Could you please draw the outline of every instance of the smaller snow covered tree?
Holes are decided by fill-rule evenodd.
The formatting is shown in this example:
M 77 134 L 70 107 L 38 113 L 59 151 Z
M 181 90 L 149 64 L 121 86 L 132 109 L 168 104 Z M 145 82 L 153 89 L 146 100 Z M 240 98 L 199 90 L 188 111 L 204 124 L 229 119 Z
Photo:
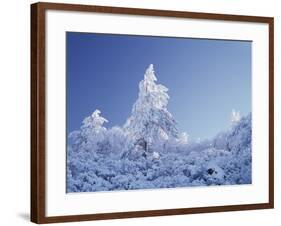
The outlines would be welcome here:
M 231 115 L 231 124 L 233 125 L 240 121 L 241 118 L 240 113 L 241 112 L 234 110 L 236 109 L 233 109 Z
M 92 149 L 93 150 L 98 149 L 97 145 L 104 139 L 105 135 L 105 134 L 107 130 L 103 125 L 105 122 L 109 122 L 106 119 L 99 115 L 102 113 L 98 110 L 95 110 L 92 114 L 92 115 L 84 119 L 82 123 L 81 130 L 81 135 L 84 139 L 86 143 L 88 149 Z
M 81 135 L 87 137 L 91 139 L 97 135 L 104 133 L 106 130 L 106 128 L 102 125 L 106 122 L 108 122 L 109 121 L 99 115 L 101 114 L 100 110 L 95 110 L 92 114 L 92 115 L 84 119 L 82 123 L 81 130 Z
M 74 149 L 83 150 L 93 150 L 97 149 L 97 147 L 98 143 L 102 141 L 104 138 L 105 134 L 107 130 L 103 125 L 107 120 L 101 116 L 100 115 L 101 112 L 99 110 L 95 110 L 92 114 L 91 116 L 85 118 L 83 121 L 79 131 L 74 131 L 69 134 L 69 138 L 71 138 L 72 139 L 75 146 Z

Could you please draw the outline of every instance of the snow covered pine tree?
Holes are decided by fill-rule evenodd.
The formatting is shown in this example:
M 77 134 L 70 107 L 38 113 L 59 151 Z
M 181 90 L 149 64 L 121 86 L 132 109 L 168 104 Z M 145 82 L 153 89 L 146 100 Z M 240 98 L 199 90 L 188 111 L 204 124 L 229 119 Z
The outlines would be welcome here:
M 167 109 L 167 107 L 169 96 L 167 93 L 168 89 L 164 86 L 160 84 L 156 84 L 157 79 L 154 70 L 152 63 L 147 69 L 145 73 L 144 78 L 139 84 L 139 91 L 138 98 L 134 105 L 133 104 L 132 115 L 128 119 L 124 126 L 125 133 L 131 137 L 131 141 L 136 145 L 140 147 L 147 153 L 152 151 L 152 146 L 160 146 L 166 140 L 179 138 L 178 130 L 176 126 L 176 122 L 173 117 L 171 113 Z

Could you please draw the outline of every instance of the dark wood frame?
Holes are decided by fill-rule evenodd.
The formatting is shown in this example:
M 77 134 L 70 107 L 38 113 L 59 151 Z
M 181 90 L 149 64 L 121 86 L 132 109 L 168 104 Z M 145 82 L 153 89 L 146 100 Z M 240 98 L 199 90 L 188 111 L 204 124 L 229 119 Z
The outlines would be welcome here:
M 188 12 L 130 8 L 109 7 L 85 5 L 62 4 L 50 3 L 37 3 L 31 5 L 31 221 L 37 223 L 50 223 L 75 221 L 98 220 L 124 218 L 143 217 L 200 213 L 260 209 L 274 208 L 274 71 L 274 19 L 270 17 L 265 17 L 218 14 Z M 127 212 L 119 212 L 99 214 L 75 215 L 46 217 L 45 212 L 45 130 L 45 50 L 45 16 L 46 10 L 61 10 L 87 12 L 93 12 L 121 14 L 159 16 L 163 17 L 186 18 L 193 18 L 213 20 L 252 22 L 264 23 L 269 25 L 269 195 L 269 203 L 250 204 L 192 208 L 168 209 Z

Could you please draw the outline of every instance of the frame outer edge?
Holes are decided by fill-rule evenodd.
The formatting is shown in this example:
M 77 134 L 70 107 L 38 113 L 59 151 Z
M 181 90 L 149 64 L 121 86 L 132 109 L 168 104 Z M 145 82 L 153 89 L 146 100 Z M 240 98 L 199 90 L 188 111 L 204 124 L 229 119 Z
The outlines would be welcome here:
M 30 26 L 31 26 L 31 66 L 31 136 L 31 176 L 31 187 L 30 220 L 35 223 L 45 223 L 45 16 L 44 9 L 41 5 L 41 3 L 31 4 L 30 10 L 31 16 Z
M 30 22 L 31 34 L 30 32 L 31 38 L 31 66 L 30 64 L 31 70 L 31 110 L 31 141 L 30 139 L 31 145 L 31 173 L 30 171 L 31 182 L 30 186 L 31 188 L 31 192 L 30 197 L 31 195 L 30 212 L 30 218 L 32 222 L 37 223 L 38 219 L 38 214 L 37 209 L 38 211 L 37 188 L 37 180 L 38 176 L 37 165 L 37 40 L 38 26 L 37 22 L 38 9 L 37 4 L 32 4 L 30 8 L 30 12 L 31 18 Z
M 274 208 L 274 18 L 271 18 L 271 19 L 268 24 L 269 28 L 269 204 L 271 208 Z
M 56 10 L 69 11 L 92 12 L 120 14 L 132 15 L 153 16 L 180 18 L 204 19 L 213 20 L 238 21 L 251 22 L 270 23 L 273 17 L 251 16 L 247 15 L 231 14 L 209 13 L 205 12 L 176 11 L 172 10 L 167 10 L 147 8 L 141 8 L 109 6 L 95 5 L 74 4 L 68 3 L 59 3 L 43 2 L 39 2 L 39 4 L 47 9 Z
M 191 214 L 211 212 L 219 212 L 264 209 L 274 208 L 274 17 L 264 17 L 233 15 L 187 12 L 148 9 L 126 8 L 103 6 L 94 6 L 86 5 L 40 2 L 31 4 L 31 19 L 30 23 L 31 29 L 31 104 L 31 174 L 31 204 L 30 208 L 31 214 L 31 221 L 38 224 L 45 223 L 71 222 L 76 221 L 101 220 L 129 218 L 172 215 Z M 45 169 L 45 141 L 46 137 L 45 130 L 45 87 L 46 89 L 45 79 L 45 13 L 47 9 L 55 10 L 89 12 L 99 12 L 119 14 L 146 15 L 171 17 L 180 18 L 192 18 L 237 21 L 254 22 L 267 23 L 269 26 L 269 195 L 269 199 L 268 203 L 247 204 L 243 205 L 206 207 L 175 209 L 149 210 L 143 211 L 121 212 L 98 214 L 74 215 L 46 217 L 45 178 L 46 180 Z

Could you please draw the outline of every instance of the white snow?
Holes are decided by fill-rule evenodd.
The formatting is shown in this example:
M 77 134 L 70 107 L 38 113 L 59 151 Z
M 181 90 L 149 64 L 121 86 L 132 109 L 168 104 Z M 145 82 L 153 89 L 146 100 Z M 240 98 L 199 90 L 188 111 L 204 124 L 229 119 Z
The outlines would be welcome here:
M 233 108 L 231 115 L 231 123 L 234 124 L 240 121 L 241 116 L 239 111 L 237 111 L 234 109 Z
M 174 139 L 178 138 L 177 124 L 172 115 L 168 110 L 167 107 L 169 97 L 167 93 L 168 89 L 164 86 L 160 84 L 156 84 L 157 79 L 155 75 L 154 69 L 152 63 L 148 68 L 145 73 L 144 78 L 139 84 L 139 91 L 138 98 L 133 106 L 132 110 L 132 114 L 127 121 L 124 126 L 124 131 L 130 138 L 132 143 L 138 144 L 146 147 L 144 148 L 148 150 L 152 146 L 159 143 L 163 142 L 165 140 Z
M 177 128 L 177 123 L 167 108 L 169 97 L 167 93 L 168 89 L 164 86 L 156 83 L 157 79 L 152 63 L 147 69 L 144 75 L 144 79 L 140 81 L 138 98 L 133 106 L 131 115 L 127 120 L 124 126 L 108 128 L 104 127 L 104 123 L 109 122 L 101 114 L 100 110 L 95 110 L 92 115 L 84 119 L 80 130 L 71 132 L 68 137 L 67 158 L 67 192 L 77 192 L 160 188 L 168 188 L 188 186 L 202 186 L 232 184 L 248 184 L 252 182 L 251 173 L 251 114 L 245 117 L 241 117 L 239 112 L 233 111 L 231 120 L 232 126 L 226 132 L 221 132 L 212 140 L 199 140 L 195 142 L 188 142 L 188 136 L 186 132 L 180 133 Z

